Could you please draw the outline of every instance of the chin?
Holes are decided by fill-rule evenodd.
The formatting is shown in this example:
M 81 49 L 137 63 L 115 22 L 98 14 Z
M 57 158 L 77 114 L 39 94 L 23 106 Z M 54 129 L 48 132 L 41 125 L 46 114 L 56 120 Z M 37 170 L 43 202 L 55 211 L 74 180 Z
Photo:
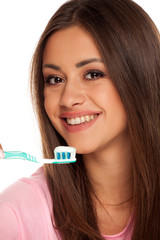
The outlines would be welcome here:
M 92 147 L 94 146 L 90 146 L 86 144 L 81 144 L 68 142 L 67 144 L 70 146 L 74 147 L 75 149 L 76 147 L 76 153 L 79 154 L 83 154 L 81 155 L 85 154 L 89 154 L 95 151 L 96 150 Z

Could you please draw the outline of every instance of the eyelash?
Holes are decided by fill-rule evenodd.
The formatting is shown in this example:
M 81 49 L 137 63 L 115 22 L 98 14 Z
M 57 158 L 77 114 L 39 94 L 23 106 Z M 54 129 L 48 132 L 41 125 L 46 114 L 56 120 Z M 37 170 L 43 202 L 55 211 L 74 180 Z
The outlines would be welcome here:
M 94 79 L 94 77 L 90 79 L 86 79 L 89 81 L 94 81 L 95 80 L 106 76 L 106 74 L 99 70 L 90 70 L 86 72 L 83 76 L 84 79 L 86 75 L 91 74 L 98 74 L 98 77 L 95 77 Z
M 57 79 L 57 80 L 59 81 L 59 80 L 63 80 L 62 82 L 64 82 L 64 80 L 61 78 L 57 76 L 52 74 L 50 75 L 45 79 L 45 83 L 49 85 L 56 85 L 59 84 L 60 82 L 57 82 L 57 83 L 50 83 L 50 80 L 54 78 L 54 79 Z M 60 79 L 58 80 L 58 79 Z
M 86 79 L 88 81 L 92 81 L 96 80 L 100 78 L 102 78 L 106 76 L 106 74 L 101 71 L 97 70 L 90 70 L 86 72 L 83 76 L 84 80 L 88 74 L 94 74 L 94 76 L 91 76 L 94 78 Z M 50 75 L 45 79 L 45 83 L 49 85 L 56 85 L 62 82 L 64 82 L 64 80 L 60 77 L 53 74 Z M 50 83 L 50 80 L 53 79 L 53 78 L 58 80 L 58 82 L 56 83 Z M 95 74 L 99 76 L 97 76 L 95 78 Z

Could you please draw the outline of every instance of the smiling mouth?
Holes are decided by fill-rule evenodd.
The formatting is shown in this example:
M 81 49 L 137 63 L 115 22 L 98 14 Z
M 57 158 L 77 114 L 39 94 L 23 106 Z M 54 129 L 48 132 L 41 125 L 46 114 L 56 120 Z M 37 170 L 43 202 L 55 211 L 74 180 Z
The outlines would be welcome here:
M 77 125 L 84 124 L 88 123 L 92 121 L 96 118 L 97 118 L 99 114 L 93 114 L 91 115 L 86 115 L 74 118 L 65 118 L 65 120 L 68 125 L 73 125 L 71 126 Z

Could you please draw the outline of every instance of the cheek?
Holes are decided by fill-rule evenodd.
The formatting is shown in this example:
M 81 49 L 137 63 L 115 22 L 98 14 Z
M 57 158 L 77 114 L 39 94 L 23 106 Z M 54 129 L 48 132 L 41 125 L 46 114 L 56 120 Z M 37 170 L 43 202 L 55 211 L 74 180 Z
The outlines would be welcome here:
M 97 86 L 97 87 L 94 91 L 92 88 L 92 98 L 96 103 L 104 112 L 104 113 L 107 117 L 107 121 L 108 121 L 111 123 L 115 123 L 115 126 L 122 125 L 123 127 L 126 123 L 126 114 L 125 109 L 122 102 L 120 97 L 119 94 L 111 81 L 109 81 L 105 83 L 105 84 Z
M 58 104 L 58 101 L 55 95 L 54 97 L 54 94 L 51 94 L 46 91 L 44 91 L 44 107 L 49 118 L 56 112 Z
M 107 83 L 101 82 L 103 83 L 98 84 L 93 87 L 92 88 L 89 94 L 93 102 L 97 104 L 100 108 L 104 109 L 108 109 L 112 107 L 111 106 L 115 105 L 115 100 L 116 102 L 115 95 L 115 91 L 111 86 L 111 84 L 106 82 Z
M 111 89 L 114 90 L 109 93 L 111 94 L 108 94 L 108 99 L 107 103 L 106 108 L 108 108 L 109 114 L 109 119 L 111 123 L 115 126 L 115 130 L 120 131 L 126 128 L 127 124 L 127 121 L 125 109 L 122 102 L 120 97 L 116 89 Z
M 47 114 L 49 117 L 51 110 L 51 105 L 49 101 L 47 101 L 46 97 L 44 100 L 44 107 Z

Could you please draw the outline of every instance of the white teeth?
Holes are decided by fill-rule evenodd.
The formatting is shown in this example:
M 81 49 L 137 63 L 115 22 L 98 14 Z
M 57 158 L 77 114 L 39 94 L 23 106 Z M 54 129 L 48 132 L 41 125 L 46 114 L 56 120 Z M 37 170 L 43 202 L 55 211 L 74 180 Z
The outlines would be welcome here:
M 99 114 L 94 114 L 96 115 L 90 115 L 89 117 L 89 115 L 73 118 L 69 119 L 71 118 L 67 118 L 66 120 L 69 125 L 78 125 L 78 124 L 90 122 L 90 121 L 95 119 L 98 115 Z
M 67 119 L 67 123 L 70 124 L 71 124 L 71 119 Z
M 75 124 L 80 124 L 81 121 L 79 117 L 78 116 L 75 120 Z
M 75 119 L 72 118 L 71 121 L 71 125 L 75 125 Z
M 86 115 L 85 118 L 86 122 L 89 122 L 90 120 L 90 116 Z
M 81 123 L 84 123 L 85 122 L 85 118 L 86 117 L 82 116 L 81 116 L 80 120 L 81 118 Z
M 91 115 L 90 118 L 92 121 L 94 119 L 94 115 Z

